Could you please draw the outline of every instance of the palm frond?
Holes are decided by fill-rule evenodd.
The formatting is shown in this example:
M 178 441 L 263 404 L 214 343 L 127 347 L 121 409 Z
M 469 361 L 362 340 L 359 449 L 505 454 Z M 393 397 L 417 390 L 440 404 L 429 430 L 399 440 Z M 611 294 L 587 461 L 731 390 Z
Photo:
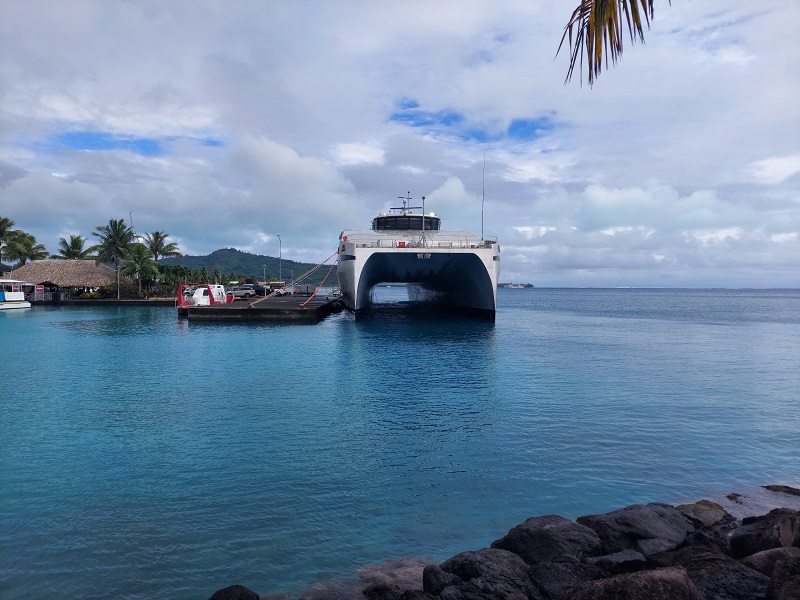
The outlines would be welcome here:
M 654 15 L 654 0 L 581 0 L 565 27 L 556 55 L 560 53 L 565 41 L 569 40 L 570 60 L 565 82 L 570 82 L 577 64 L 582 78 L 584 54 L 587 62 L 588 83 L 590 87 L 601 72 L 604 62 L 607 70 L 610 58 L 612 65 L 616 64 L 623 52 L 623 28 L 626 24 L 630 37 L 631 43 L 635 44 L 637 40 L 644 44 L 644 24 L 649 28 Z

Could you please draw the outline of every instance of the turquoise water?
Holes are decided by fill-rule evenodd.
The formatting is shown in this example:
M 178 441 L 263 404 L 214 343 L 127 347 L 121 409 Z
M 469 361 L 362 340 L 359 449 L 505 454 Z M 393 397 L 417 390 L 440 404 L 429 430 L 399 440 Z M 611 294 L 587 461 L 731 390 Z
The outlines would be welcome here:
M 315 325 L 188 324 L 167 307 L 40 308 L 0 315 L 0 597 L 206 598 L 223 586 L 240 582 L 259 592 L 296 594 L 312 583 L 332 577 L 351 577 L 360 565 L 414 554 L 440 560 L 464 550 L 483 547 L 529 516 L 556 512 L 572 518 L 644 501 L 684 501 L 767 483 L 800 483 L 800 291 L 647 290 L 500 289 L 497 323 L 443 317 L 394 302 L 391 289 L 371 318 L 357 321 L 342 313 Z

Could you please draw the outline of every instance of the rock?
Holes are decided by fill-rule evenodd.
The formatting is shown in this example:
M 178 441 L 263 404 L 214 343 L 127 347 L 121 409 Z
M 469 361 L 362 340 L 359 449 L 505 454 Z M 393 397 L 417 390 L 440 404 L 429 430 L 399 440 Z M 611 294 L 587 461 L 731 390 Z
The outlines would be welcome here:
M 692 582 L 682 568 L 673 567 L 642 572 L 626 574 L 578 585 L 569 596 L 569 600 L 699 600 L 699 596 Z
M 383 584 L 403 590 L 421 590 L 424 568 L 435 563 L 428 559 L 412 556 L 396 559 L 391 559 L 378 563 L 364 565 L 356 571 L 359 581 L 365 587 L 370 584 Z
M 762 486 L 767 490 L 775 492 L 783 493 L 796 496 L 800 496 L 800 489 L 784 485 L 776 485 L 768 485 Z
M 600 548 L 600 538 L 593 530 L 558 515 L 547 515 L 527 519 L 526 521 L 510 530 L 507 535 L 492 543 L 491 547 L 510 551 L 518 555 L 528 564 L 547 561 L 563 556 L 578 558 L 595 553 Z
M 734 520 L 724 519 L 715 524 L 701 527 L 689 533 L 681 546 L 703 546 L 709 551 L 730 555 L 730 546 L 729 539 L 732 532 L 738 527 L 738 523 Z
M 400 600 L 436 600 L 436 596 L 422 591 L 416 590 L 408 590 L 403 593 Z
M 215 592 L 208 600 L 260 600 L 259 595 L 245 586 L 236 584 L 221 589 Z
M 796 556 L 792 556 L 784 560 L 777 561 L 772 575 L 772 579 L 770 584 L 768 598 L 771 600 L 800 600 L 800 559 Z
M 775 509 L 764 515 L 742 519 L 742 525 L 733 532 L 730 538 L 731 555 L 735 558 L 742 558 L 764 550 L 781 547 L 800 546 L 800 511 L 789 509 Z
M 366 587 L 362 593 L 369 600 L 400 600 L 403 595 L 404 591 L 398 587 L 384 583 L 373 583 Z
M 436 565 L 425 567 L 423 574 L 423 591 L 437 595 L 441 593 L 443 589 L 451 585 L 456 585 L 462 582 L 461 578 L 456 575 L 445 571 Z
M 645 566 L 647 561 L 643 555 L 635 550 L 628 549 L 615 553 L 597 557 L 590 557 L 586 559 L 587 564 L 595 565 L 605 570 L 614 575 L 639 571 Z
M 609 573 L 598 566 L 583 563 L 572 557 L 562 557 L 550 562 L 543 562 L 532 565 L 528 571 L 529 576 L 534 583 L 551 600 L 566 600 L 568 590 L 578 584 L 607 577 Z
M 633 549 L 646 556 L 659 552 L 673 549 L 683 542 L 688 534 L 696 529 L 674 506 L 657 503 L 642 505 L 635 505 L 605 514 L 582 516 L 576 521 L 591 528 L 599 535 L 606 553 L 612 553 L 627 549 Z
M 776 548 L 759 552 L 742 559 L 741 563 L 770 577 L 772 576 L 775 566 L 778 561 L 790 559 L 794 556 L 800 557 L 800 548 Z
M 647 558 L 649 568 L 658 568 L 678 566 L 682 566 L 688 563 L 691 558 L 695 556 L 709 553 L 709 549 L 703 546 L 692 545 L 694 546 L 685 546 L 676 550 L 667 551 L 654 554 Z
M 708 552 L 699 554 L 687 555 L 680 565 L 684 567 L 700 595 L 708 599 L 721 600 L 754 600 L 766 597 L 770 579 L 761 573 L 744 565 L 725 555 Z
M 720 504 L 707 500 L 701 500 L 691 504 L 683 504 L 676 507 L 678 511 L 692 523 L 695 527 L 712 526 L 721 522 L 729 522 L 734 520 L 734 517 L 727 512 Z
M 440 597 L 446 600 L 494 599 L 501 600 L 523 599 L 534 600 L 545 600 L 527 574 L 527 564 L 518 556 L 508 551 L 500 549 L 483 549 L 461 553 L 442 563 L 439 567 L 444 571 L 457 576 L 462 581 L 446 587 L 440 592 Z

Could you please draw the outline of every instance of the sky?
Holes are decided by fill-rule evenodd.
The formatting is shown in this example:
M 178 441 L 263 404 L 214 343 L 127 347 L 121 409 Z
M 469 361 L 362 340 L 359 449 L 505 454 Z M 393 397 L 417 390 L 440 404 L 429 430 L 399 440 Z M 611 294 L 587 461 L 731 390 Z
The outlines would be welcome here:
M 340 230 L 369 228 L 371 219 L 407 194 L 441 217 L 444 229 L 466 229 L 500 241 L 501 281 L 572 287 L 661 287 L 800 288 L 800 11 L 799 0 L 658 0 L 645 45 L 627 43 L 620 64 L 605 70 L 591 87 L 577 76 L 565 85 L 569 52 L 555 53 L 576 1 L 526 0 L 348 1 L 292 0 L 0 0 L 0 213 L 56 253 L 60 237 L 90 234 L 111 219 L 125 219 L 140 234 L 164 230 L 185 254 L 200 255 L 223 247 L 317 264 L 335 252 Z

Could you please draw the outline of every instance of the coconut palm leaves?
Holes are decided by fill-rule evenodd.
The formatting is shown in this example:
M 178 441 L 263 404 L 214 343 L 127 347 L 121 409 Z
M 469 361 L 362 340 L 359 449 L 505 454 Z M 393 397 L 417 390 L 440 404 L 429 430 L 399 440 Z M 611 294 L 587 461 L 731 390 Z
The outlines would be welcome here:
M 33 235 L 20 231 L 11 231 L 7 234 L 6 241 L 6 256 L 11 259 L 18 261 L 18 267 L 20 267 L 30 260 L 39 260 L 47 258 L 48 254 L 44 245 L 37 242 Z
M 90 251 L 97 252 L 97 262 L 113 262 L 117 268 L 128 254 L 130 246 L 134 240 L 135 235 L 133 228 L 126 225 L 123 219 L 116 220 L 111 219 L 107 225 L 96 227 L 96 231 L 91 233 L 99 239 L 99 243 L 91 247 Z
M 644 44 L 643 23 L 649 27 L 650 21 L 654 17 L 653 0 L 581 0 L 566 26 L 557 53 L 561 50 L 565 39 L 569 39 L 570 53 L 570 63 L 565 81 L 570 82 L 577 62 L 581 73 L 583 69 L 584 51 L 587 64 L 588 82 L 590 87 L 602 70 L 604 61 L 607 69 L 610 54 L 611 63 L 615 65 L 623 50 L 622 38 L 624 26 L 627 25 L 632 44 L 638 39 Z
M 87 239 L 79 235 L 70 235 L 69 241 L 64 238 L 59 238 L 59 254 L 50 256 L 51 258 L 64 259 L 70 259 L 74 260 L 90 258 L 91 253 L 91 249 L 84 249 Z
M 152 255 L 157 264 L 159 257 L 181 257 L 182 255 L 178 250 L 178 245 L 174 242 L 167 243 L 168 234 L 160 231 L 156 231 L 152 233 L 146 233 L 144 237 L 146 246 Z
M 138 292 L 141 297 L 141 291 L 142 281 L 153 281 L 158 273 L 158 266 L 152 257 L 151 252 L 148 247 L 141 243 L 133 243 L 129 248 L 129 250 L 123 262 L 122 274 L 135 278 L 138 282 Z
M 99 243 L 93 246 L 89 250 L 96 253 L 96 262 L 113 262 L 117 273 L 117 299 L 120 295 L 119 286 L 120 263 L 128 256 L 130 247 L 135 237 L 134 229 L 126 225 L 123 219 L 116 220 L 112 219 L 104 226 L 98 226 L 92 234 L 99 239 Z
M 0 217 L 0 265 L 2 262 L 2 250 L 7 242 L 7 238 L 12 231 L 12 227 L 14 226 L 14 221 L 6 217 Z

